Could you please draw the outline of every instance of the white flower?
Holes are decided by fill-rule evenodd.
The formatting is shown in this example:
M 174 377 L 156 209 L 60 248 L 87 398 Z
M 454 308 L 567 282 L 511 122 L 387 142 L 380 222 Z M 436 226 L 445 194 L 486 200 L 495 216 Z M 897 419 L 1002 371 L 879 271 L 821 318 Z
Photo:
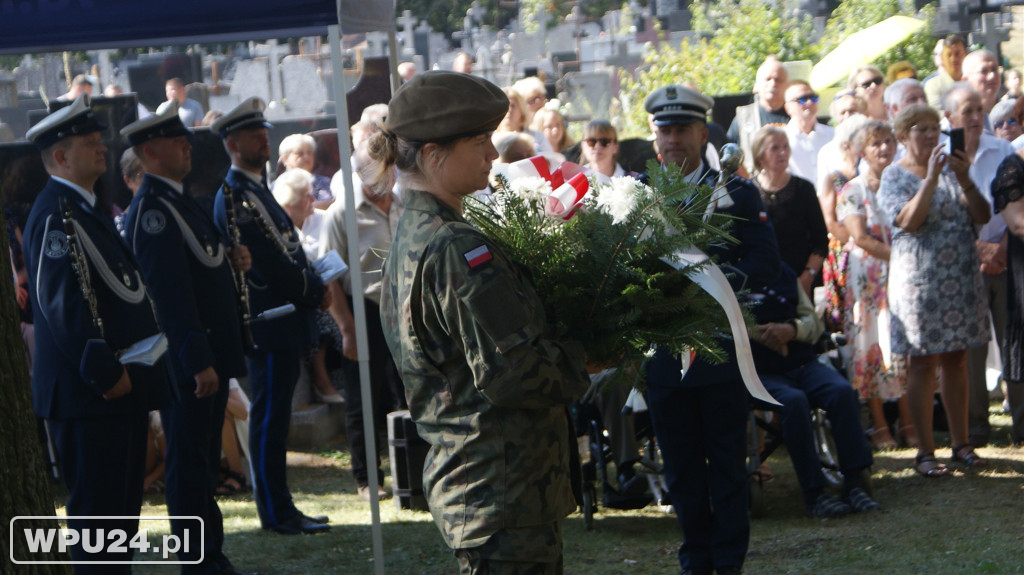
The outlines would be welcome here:
M 513 180 L 509 183 L 510 191 L 528 201 L 533 201 L 538 202 L 542 207 L 553 190 L 549 182 L 539 177 L 521 177 Z
M 614 224 L 622 223 L 635 207 L 638 193 L 638 187 L 641 191 L 647 187 L 634 178 L 628 176 L 612 177 L 610 183 L 599 186 L 598 192 L 595 199 L 598 209 L 612 216 Z

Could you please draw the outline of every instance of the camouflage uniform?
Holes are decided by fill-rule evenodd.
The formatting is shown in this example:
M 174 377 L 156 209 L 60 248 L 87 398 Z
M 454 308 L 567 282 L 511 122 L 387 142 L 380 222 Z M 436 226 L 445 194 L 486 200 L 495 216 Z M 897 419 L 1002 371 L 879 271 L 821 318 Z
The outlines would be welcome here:
M 381 312 L 385 335 L 403 378 L 411 413 L 420 433 L 431 445 L 424 469 L 424 488 L 433 515 L 449 546 L 463 555 L 472 548 L 496 561 L 528 558 L 532 562 L 561 564 L 560 521 L 575 508 L 569 473 L 569 450 L 576 448 L 575 438 L 570 438 L 565 406 L 585 392 L 589 384 L 583 365 L 582 345 L 550 340 L 541 302 L 524 270 L 504 256 L 483 234 L 428 192 L 407 191 L 405 209 L 384 268 Z M 526 548 L 524 541 L 553 541 L 551 537 L 529 536 L 553 529 L 557 536 L 552 544 Z M 503 539 L 515 543 L 516 549 L 502 548 Z M 509 530 L 526 533 L 524 537 L 507 536 Z

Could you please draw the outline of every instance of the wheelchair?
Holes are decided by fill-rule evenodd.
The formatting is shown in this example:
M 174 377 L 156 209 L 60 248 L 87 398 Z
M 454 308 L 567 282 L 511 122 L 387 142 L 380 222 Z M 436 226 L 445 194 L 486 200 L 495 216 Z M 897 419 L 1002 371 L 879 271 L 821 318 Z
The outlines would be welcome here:
M 573 404 L 570 409 L 576 430 L 580 453 L 582 486 L 582 499 L 580 509 L 586 531 L 594 528 L 594 514 L 598 511 L 599 489 L 601 505 L 606 508 L 629 510 L 644 508 L 653 502 L 663 507 L 669 505 L 667 484 L 663 474 L 663 464 L 651 422 L 641 395 L 634 390 L 622 411 L 623 415 L 633 418 L 636 439 L 639 446 L 637 460 L 632 469 L 633 475 L 624 485 L 611 479 L 621 472 L 616 468 L 614 475 L 610 469 L 615 468 L 611 434 L 603 423 L 600 410 L 595 402 L 605 380 L 601 378 L 592 378 L 591 386 L 581 400 Z M 630 406 L 640 404 L 635 408 Z

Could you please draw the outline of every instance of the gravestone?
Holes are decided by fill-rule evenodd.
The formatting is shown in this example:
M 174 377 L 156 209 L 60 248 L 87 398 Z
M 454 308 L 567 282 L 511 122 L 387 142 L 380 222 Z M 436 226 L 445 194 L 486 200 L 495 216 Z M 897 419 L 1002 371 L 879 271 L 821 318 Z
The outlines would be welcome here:
M 17 107 L 18 103 L 18 90 L 17 83 L 11 79 L 0 80 L 0 108 L 10 108 Z
M 268 60 L 263 58 L 239 61 L 236 68 L 230 94 L 236 97 L 238 102 L 253 96 L 261 98 L 266 102 L 271 98 L 268 69 Z M 218 108 L 226 111 L 230 108 Z M 215 105 L 211 98 L 211 106 Z
M 564 95 L 567 108 L 572 111 L 570 121 L 588 121 L 592 119 L 607 119 L 611 103 L 611 76 L 608 72 L 578 72 L 566 74 L 560 82 L 561 91 Z
M 577 29 L 575 25 L 562 24 L 548 31 L 547 38 L 548 43 L 547 48 L 551 53 L 560 52 L 575 52 L 575 35 Z
M 521 33 L 514 34 L 510 39 L 511 43 L 511 52 L 516 58 L 524 60 L 533 60 L 546 54 L 545 39 L 543 33 Z
M 61 79 L 63 74 L 63 62 L 59 55 L 47 54 L 41 57 L 26 58 L 22 66 L 16 67 L 13 71 L 13 77 L 19 91 L 36 93 L 41 91 L 46 94 L 48 98 L 55 98 L 67 91 L 66 83 Z
M 289 111 L 313 114 L 321 111 L 327 98 L 327 89 L 319 75 L 317 61 L 313 58 L 302 56 L 287 56 L 282 60 L 281 70 L 286 107 Z

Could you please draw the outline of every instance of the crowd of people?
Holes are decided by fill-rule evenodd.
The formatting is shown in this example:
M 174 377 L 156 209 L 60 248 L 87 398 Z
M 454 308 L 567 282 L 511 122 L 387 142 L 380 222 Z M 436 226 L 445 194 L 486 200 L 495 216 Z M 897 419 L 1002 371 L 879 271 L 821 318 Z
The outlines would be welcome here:
M 73 85 L 69 105 L 49 115 L 26 134 L 39 149 L 50 178 L 21 228 L 10 230 L 22 247 L 12 260 L 33 368 L 34 406 L 49 425 L 69 491 L 68 516 L 134 516 L 161 473 L 154 452 L 164 452 L 163 482 L 170 516 L 200 516 L 207 522 L 199 573 L 238 573 L 223 552 L 223 525 L 215 496 L 241 489 L 249 474 L 261 526 L 283 534 L 328 532 L 329 520 L 296 508 L 288 486 L 285 457 L 294 388 L 304 361 L 319 401 L 344 403 L 356 490 L 364 500 L 386 496 L 379 454 L 366 453 L 354 310 L 365 309 L 373 411 L 378 433 L 387 413 L 406 407 L 431 449 L 424 472 L 424 492 L 441 533 L 467 575 L 516 568 L 556 574 L 562 570 L 562 519 L 575 508 L 571 468 L 576 444 L 566 409 L 590 387 L 585 347 L 552 333 L 529 275 L 461 215 L 464 197 L 486 194 L 497 164 L 541 156 L 554 168 L 576 147 L 585 171 L 597 181 L 633 174 L 619 163 L 619 134 L 610 120 L 596 117 L 583 127 L 578 144 L 543 81 L 528 76 L 503 89 L 470 73 L 472 60 L 462 71 L 404 71 L 408 77 L 388 103 L 369 107 L 351 128 L 354 205 L 341 194 L 347 175 L 317 175 L 314 138 L 298 133 L 281 141 L 278 166 L 268 170 L 270 147 L 264 102 L 252 97 L 226 113 L 205 113 L 176 78 L 166 82 L 168 103 L 120 131 L 130 145 L 120 166 L 134 198 L 117 224 L 96 210 L 93 186 L 106 169 L 102 125 L 91 112 L 85 86 Z M 821 123 L 819 93 L 771 56 L 757 69 L 753 103 L 739 107 L 726 136 L 746 152 L 739 171 L 720 183 L 718 153 L 708 142 L 712 99 L 684 82 L 658 87 L 644 102 L 659 163 L 680 168 L 687 181 L 727 190 L 709 209 L 731 216 L 734 242 L 711 249 L 736 292 L 754 296 L 753 361 L 766 388 L 780 403 L 779 424 L 811 517 L 831 517 L 878 510 L 867 484 L 875 450 L 915 447 L 914 471 L 929 479 L 987 464 L 979 450 L 991 440 L 986 370 L 999 354 L 1014 442 L 1024 442 L 1024 288 L 1024 104 L 1019 71 L 1000 72 L 996 56 L 952 35 L 938 45 L 939 72 L 919 82 L 913 67 L 858 67 L 829 105 L 830 124 Z M 741 573 L 749 538 L 747 487 L 748 397 L 731 344 L 729 358 L 716 364 L 658 347 L 646 365 L 646 395 L 683 541 L 678 553 L 682 574 Z M 207 124 L 223 141 L 232 164 L 208 214 L 183 187 L 192 164 L 189 128 Z M 845 483 L 835 495 L 827 488 L 811 437 L 811 408 L 826 410 Z M 843 332 L 845 373 L 818 362 L 815 343 L 828 331 Z M 938 397 L 952 444 L 948 464 L 937 457 L 933 422 Z M 317 270 L 333 251 L 349 270 L 325 282 Z M 358 261 L 350 261 L 346 210 L 355 211 Z M 248 376 L 252 404 L 230 381 Z M 248 431 L 228 437 L 234 419 L 248 422 Z M 138 529 L 123 519 L 105 519 L 111 528 Z M 239 446 L 246 449 L 251 471 L 241 469 Z M 352 272 L 358 271 L 363 293 L 353 293 Z

